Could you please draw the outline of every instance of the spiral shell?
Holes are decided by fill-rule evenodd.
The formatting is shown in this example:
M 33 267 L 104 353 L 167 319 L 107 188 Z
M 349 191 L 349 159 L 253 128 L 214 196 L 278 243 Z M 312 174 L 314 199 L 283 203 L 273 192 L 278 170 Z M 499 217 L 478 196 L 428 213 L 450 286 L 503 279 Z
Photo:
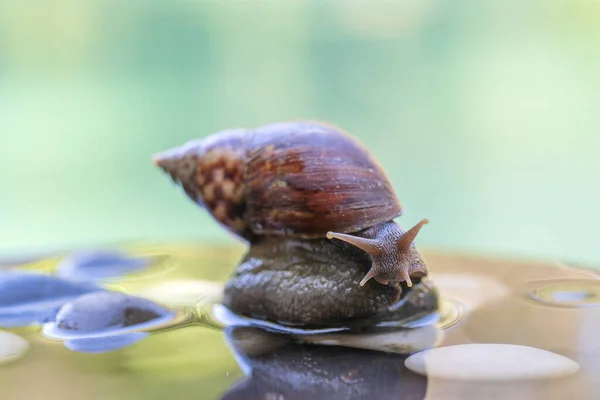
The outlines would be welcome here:
M 402 208 L 382 168 L 362 145 L 339 128 L 325 123 L 307 121 L 303 122 L 285 122 L 266 125 L 253 130 L 238 129 L 218 132 L 202 140 L 193 141 L 155 156 L 155 162 L 181 184 L 188 196 L 208 210 L 221 224 L 244 238 L 263 235 L 286 235 L 305 238 L 322 237 L 331 230 L 343 233 L 357 232 L 402 215 Z
M 245 219 L 247 204 L 245 178 L 246 173 L 245 152 L 246 131 L 242 129 L 233 129 L 215 133 L 201 140 L 193 140 L 183 145 L 155 155 L 154 160 L 165 172 L 169 173 L 172 179 L 183 188 L 188 197 L 200 206 L 205 208 L 217 221 L 229 230 L 238 235 L 248 239 L 253 236 Z

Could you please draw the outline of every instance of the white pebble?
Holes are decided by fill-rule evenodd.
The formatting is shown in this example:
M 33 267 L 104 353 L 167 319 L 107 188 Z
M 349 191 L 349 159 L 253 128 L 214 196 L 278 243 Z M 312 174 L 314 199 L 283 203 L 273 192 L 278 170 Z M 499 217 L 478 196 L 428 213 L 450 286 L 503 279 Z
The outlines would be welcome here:
M 19 359 L 25 355 L 29 348 L 29 345 L 27 341 L 21 337 L 11 333 L 0 331 L 0 364 L 8 363 Z
M 454 380 L 512 380 L 557 378 L 575 374 L 579 369 L 579 364 L 569 358 L 544 350 L 527 346 L 503 344 L 465 344 L 431 349 L 410 356 L 405 362 L 406 367 L 413 372 L 431 377 Z

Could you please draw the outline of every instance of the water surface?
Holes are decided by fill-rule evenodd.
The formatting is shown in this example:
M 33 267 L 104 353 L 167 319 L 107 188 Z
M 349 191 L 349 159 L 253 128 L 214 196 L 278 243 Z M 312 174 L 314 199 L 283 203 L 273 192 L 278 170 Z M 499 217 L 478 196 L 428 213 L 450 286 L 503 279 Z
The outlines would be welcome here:
M 154 399 L 173 398 L 192 399 L 251 398 L 258 395 L 268 398 L 409 398 L 413 399 L 498 398 L 593 398 L 600 388 L 600 382 L 595 378 L 600 372 L 600 346 L 596 338 L 600 323 L 600 287 L 595 272 L 556 264 L 540 264 L 481 258 L 430 251 L 424 252 L 430 266 L 432 283 L 437 286 L 441 294 L 439 313 L 416 322 L 408 329 L 358 335 L 318 332 L 292 332 L 282 335 L 254 327 L 245 320 L 226 319 L 219 312 L 220 289 L 244 251 L 243 246 L 211 247 L 191 243 L 157 246 L 130 245 L 123 247 L 128 254 L 154 260 L 144 270 L 134 269 L 119 276 L 98 278 L 94 282 L 106 289 L 151 299 L 175 313 L 157 324 L 136 325 L 124 334 L 98 334 L 74 345 L 40 324 L 0 329 L 24 337 L 30 348 L 20 359 L 0 366 L 0 391 L 3 399 L 38 398 L 42 396 L 65 399 Z M 579 364 L 579 372 L 559 379 L 539 379 L 510 382 L 440 379 L 415 373 L 403 366 L 407 353 L 426 348 L 470 343 L 494 343 L 530 346 L 567 357 Z M 57 256 L 19 265 L 19 270 L 54 274 L 65 257 Z

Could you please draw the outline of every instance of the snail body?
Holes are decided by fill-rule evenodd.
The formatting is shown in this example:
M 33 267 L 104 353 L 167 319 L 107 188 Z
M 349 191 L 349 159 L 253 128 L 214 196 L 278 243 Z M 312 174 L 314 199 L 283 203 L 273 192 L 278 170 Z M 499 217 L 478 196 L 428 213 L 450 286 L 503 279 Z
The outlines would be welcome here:
M 427 275 L 427 269 L 413 242 L 421 227 L 428 222 L 425 218 L 407 232 L 392 221 L 403 214 L 403 209 L 384 171 L 367 149 L 342 129 L 325 123 L 311 121 L 270 123 L 255 129 L 233 129 L 217 132 L 203 139 L 195 140 L 155 155 L 154 162 L 172 177 L 192 201 L 204 208 L 226 229 L 249 243 L 250 249 L 247 258 L 260 253 L 264 264 L 271 265 L 264 257 L 281 260 L 276 253 L 307 246 L 324 257 L 316 264 L 331 264 L 336 271 L 352 270 L 360 271 L 362 278 L 355 287 L 364 287 L 371 278 L 381 284 L 399 290 L 402 283 L 410 287 L 413 281 Z M 348 255 L 359 249 L 364 259 L 348 259 Z M 313 265 L 299 257 L 295 264 Z M 348 282 L 355 282 L 355 274 L 345 275 Z M 313 269 L 314 279 L 319 278 L 319 272 Z

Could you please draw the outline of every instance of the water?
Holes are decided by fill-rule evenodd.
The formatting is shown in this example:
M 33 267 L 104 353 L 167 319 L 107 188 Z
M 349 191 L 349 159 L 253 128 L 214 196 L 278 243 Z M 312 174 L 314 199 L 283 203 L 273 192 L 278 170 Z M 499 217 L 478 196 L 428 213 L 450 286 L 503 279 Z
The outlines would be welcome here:
M 566 281 L 562 280 L 553 281 L 551 280 L 530 283 L 530 289 L 527 293 L 530 300 L 556 307 L 600 307 L 600 281 L 576 279 Z
M 44 397 L 67 399 L 155 399 L 172 398 L 193 399 L 250 398 L 261 395 L 271 398 L 409 398 L 413 399 L 498 398 L 565 399 L 593 398 L 600 388 L 600 383 L 594 378 L 600 371 L 600 345 L 596 338 L 600 322 L 600 286 L 595 274 L 587 270 L 552 264 L 540 264 L 480 258 L 429 251 L 424 252 L 431 269 L 430 280 L 440 291 L 439 312 L 406 324 L 407 329 L 383 329 L 374 333 L 350 334 L 339 329 L 314 331 L 287 329 L 283 335 L 275 333 L 283 328 L 263 323 L 261 329 L 251 320 L 236 316 L 220 305 L 220 289 L 244 251 L 243 247 L 207 247 L 191 243 L 159 246 L 129 245 L 121 249 L 126 256 L 154 259 L 143 269 L 126 270 L 122 276 L 96 278 L 95 283 L 111 290 L 154 300 L 166 310 L 163 315 L 140 324 L 105 330 L 61 333 L 54 322 L 0 330 L 24 338 L 29 346 L 24 353 L 1 366 L 0 393 L 7 400 Z M 408 354 L 422 350 L 471 343 L 490 343 L 529 346 L 566 357 L 578 363 L 578 371 L 566 377 L 505 382 L 427 377 L 407 369 L 404 363 Z M 51 274 L 60 270 L 64 257 L 56 256 L 13 267 L 21 270 Z M 532 363 L 530 373 L 542 373 Z M 101 319 L 101 311 L 94 318 Z

